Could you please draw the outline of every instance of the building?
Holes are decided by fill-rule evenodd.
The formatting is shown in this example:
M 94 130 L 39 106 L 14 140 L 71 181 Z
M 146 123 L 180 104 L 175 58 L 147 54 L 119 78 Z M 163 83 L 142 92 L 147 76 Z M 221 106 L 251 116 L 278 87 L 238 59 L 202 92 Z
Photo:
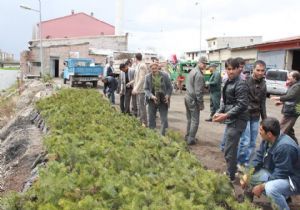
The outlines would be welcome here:
M 118 36 L 114 35 L 115 27 L 102 21 L 96 19 L 93 14 L 89 15 L 82 13 L 75 14 L 73 10 L 71 15 L 42 22 L 42 38 L 43 60 L 43 74 L 49 74 L 53 77 L 59 77 L 63 71 L 65 59 L 73 57 L 94 58 L 96 64 L 105 64 L 107 55 L 94 54 L 95 49 L 101 50 L 122 51 L 127 51 L 128 45 L 128 38 L 127 34 Z M 40 44 L 39 37 L 35 34 L 33 40 L 29 41 L 29 49 L 21 53 L 20 65 L 22 72 L 26 75 L 32 75 L 37 76 L 41 73 L 40 50 Z
M 115 35 L 115 27 L 109 24 L 99 20 L 94 17 L 93 12 L 89 15 L 81 12 L 75 14 L 73 10 L 69 16 L 61 17 L 42 22 L 42 38 L 45 39 L 67 38 L 82 37 L 90 36 L 111 35 Z M 39 39 L 39 28 L 36 35 L 37 39 Z
M 206 39 L 208 46 L 208 50 L 215 50 L 225 48 L 234 48 L 244 46 L 252 45 L 263 42 L 262 41 L 262 36 L 243 36 L 231 37 L 227 37 L 223 36 L 225 37 L 215 37 L 207 39 Z
M 273 66 L 275 67 L 273 68 L 292 70 L 296 70 L 300 71 L 300 36 L 295 36 L 297 37 L 292 37 L 270 41 L 255 45 L 258 51 L 258 59 L 264 60 L 268 65 Z
M 201 55 L 202 56 L 206 56 L 206 52 L 207 54 L 206 50 L 202 50 L 200 54 L 200 50 L 193 50 L 191 51 L 184 52 L 184 56 L 185 60 L 191 60 L 198 61 Z
M 0 60 L 1 62 L 8 61 L 14 61 L 14 54 L 9 53 L 5 52 L 0 49 Z

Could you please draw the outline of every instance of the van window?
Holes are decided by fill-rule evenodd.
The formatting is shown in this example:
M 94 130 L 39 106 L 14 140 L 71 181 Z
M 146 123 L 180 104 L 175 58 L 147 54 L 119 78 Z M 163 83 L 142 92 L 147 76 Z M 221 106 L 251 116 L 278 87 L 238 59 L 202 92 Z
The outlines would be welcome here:
M 266 75 L 266 79 L 270 80 L 285 81 L 287 80 L 287 74 L 286 72 L 276 71 L 268 71 Z

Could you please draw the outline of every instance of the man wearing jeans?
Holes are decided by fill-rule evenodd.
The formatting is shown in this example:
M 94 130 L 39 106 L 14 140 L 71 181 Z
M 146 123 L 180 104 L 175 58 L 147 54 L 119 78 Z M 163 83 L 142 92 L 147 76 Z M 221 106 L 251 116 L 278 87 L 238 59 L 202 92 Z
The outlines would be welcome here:
M 224 122 L 226 125 L 224 137 L 225 137 L 225 147 L 224 152 L 225 158 L 227 165 L 227 174 L 232 182 L 235 180 L 235 175 L 237 168 L 237 153 L 239 141 L 242 133 L 245 129 L 247 124 L 248 118 L 248 112 L 247 108 L 249 100 L 248 97 L 248 87 L 244 81 L 240 79 L 239 62 L 235 59 L 229 58 L 225 63 L 226 71 L 228 75 L 228 79 L 224 85 L 222 97 L 223 97 L 220 108 L 217 112 L 213 117 L 213 122 Z
M 251 166 L 254 167 L 254 173 L 250 179 L 247 175 L 244 175 L 240 181 L 243 188 L 249 187 L 253 195 L 260 197 L 262 193 L 266 194 L 268 198 L 270 198 L 272 203 L 281 210 L 288 210 L 290 209 L 286 201 L 289 197 L 300 193 L 300 148 L 287 134 L 280 134 L 280 125 L 278 120 L 274 118 L 265 118 L 260 125 L 259 132 L 263 140 L 261 143 L 260 147 L 257 151 L 254 159 L 251 163 Z
M 244 131 L 240 139 L 239 147 L 238 152 L 238 163 L 239 163 L 238 167 L 245 166 L 247 167 L 250 159 L 255 149 L 256 144 L 256 140 L 258 133 L 260 115 L 262 119 L 266 119 L 266 83 L 264 79 L 265 70 L 266 66 L 265 61 L 259 60 L 254 63 L 253 73 L 246 81 L 249 88 L 249 93 L 248 95 L 249 99 L 248 110 L 250 119 L 248 120 L 246 129 Z

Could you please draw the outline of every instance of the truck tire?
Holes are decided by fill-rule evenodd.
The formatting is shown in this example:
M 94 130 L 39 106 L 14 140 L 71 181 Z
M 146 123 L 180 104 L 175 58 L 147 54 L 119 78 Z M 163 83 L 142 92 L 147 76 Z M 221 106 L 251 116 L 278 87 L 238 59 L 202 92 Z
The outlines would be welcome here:
M 71 75 L 69 81 L 70 79 L 70 86 L 73 87 L 74 87 L 73 75 L 72 77 Z
M 96 81 L 91 82 L 93 83 L 93 87 L 96 88 L 97 88 L 97 86 L 98 82 Z

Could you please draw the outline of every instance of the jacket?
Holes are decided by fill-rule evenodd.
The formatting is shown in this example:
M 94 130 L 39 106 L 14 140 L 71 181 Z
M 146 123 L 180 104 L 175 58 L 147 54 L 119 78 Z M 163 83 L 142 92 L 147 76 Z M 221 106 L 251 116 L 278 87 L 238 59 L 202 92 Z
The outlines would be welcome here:
M 222 94 L 222 98 L 220 108 L 217 112 L 218 113 L 227 113 L 228 117 L 225 121 L 226 124 L 230 124 L 235 122 L 238 119 L 248 121 L 249 118 L 248 113 L 248 106 L 249 100 L 248 96 L 249 90 L 248 85 L 247 87 L 246 82 L 239 77 L 234 78 L 236 79 L 231 80 L 227 80 L 225 83 Z
M 120 92 L 121 94 L 125 94 L 126 89 L 128 88 L 132 88 L 131 81 L 133 81 L 134 77 L 134 69 L 130 68 L 128 70 L 128 82 L 126 82 L 126 73 L 122 71 L 121 70 L 120 79 L 121 86 L 120 88 Z M 129 87 L 126 86 L 128 85 Z
M 166 96 L 171 96 L 173 88 L 172 87 L 171 81 L 167 73 L 160 71 L 159 72 L 159 73 L 161 77 L 161 88 L 160 88 L 162 93 Z M 144 88 L 146 100 L 147 103 L 151 98 L 153 96 L 155 96 L 154 90 L 153 90 L 154 88 L 152 84 L 152 73 L 150 73 L 146 75 L 145 80 Z
M 221 92 L 221 85 L 222 81 L 220 72 L 216 70 L 215 70 L 211 76 L 208 83 L 209 87 L 211 93 L 216 92 Z
M 290 87 L 289 88 L 286 95 L 280 97 L 280 101 L 283 102 L 282 113 L 285 116 L 295 117 L 300 115 L 296 110 L 296 106 L 300 104 L 300 81 L 297 82 Z
M 146 64 L 141 62 L 142 63 L 138 63 L 135 70 L 134 79 L 134 84 L 133 91 L 136 91 L 138 93 L 144 93 L 144 87 L 145 77 L 148 72 Z
M 300 192 L 300 148 L 295 142 L 292 138 L 285 134 L 281 134 L 276 140 L 273 144 L 271 144 L 265 140 L 262 141 L 259 148 L 256 152 L 256 155 L 251 164 L 255 169 L 257 171 L 262 168 L 267 169 L 271 174 L 268 180 L 283 179 L 289 179 L 289 176 L 293 183 L 297 188 L 297 192 Z
M 202 72 L 199 68 L 198 65 L 197 67 L 190 71 L 187 77 L 186 88 L 186 97 L 190 99 L 191 100 L 195 101 L 196 104 L 200 106 L 203 106 L 204 103 L 203 98 L 205 87 L 205 83 L 204 76 Z
M 263 119 L 267 118 L 266 111 L 266 98 L 267 92 L 265 79 L 263 78 L 259 80 L 253 78 L 253 76 L 250 76 L 246 81 L 247 84 L 249 89 L 249 96 L 248 94 L 249 100 L 248 109 L 249 115 L 251 120 L 259 120 L 261 115 L 262 120 Z

